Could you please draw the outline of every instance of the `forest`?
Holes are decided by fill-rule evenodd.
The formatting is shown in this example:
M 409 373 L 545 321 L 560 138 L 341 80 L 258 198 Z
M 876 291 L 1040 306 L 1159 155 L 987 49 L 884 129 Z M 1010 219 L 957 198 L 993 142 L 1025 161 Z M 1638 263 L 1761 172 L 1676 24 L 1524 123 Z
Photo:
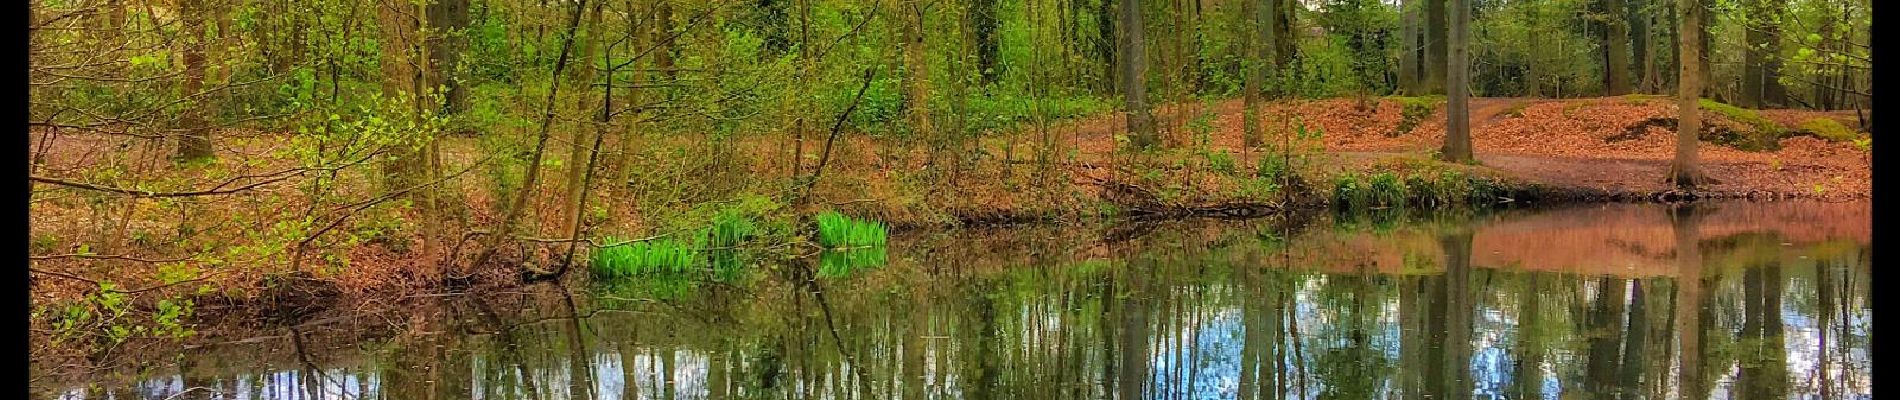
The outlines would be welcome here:
M 883 246 L 889 232 L 959 226 L 1129 218 L 1240 217 L 1341 209 L 1475 207 L 1533 198 L 1572 201 L 1772 197 L 1867 198 L 1871 188 L 1871 0 L 31 0 L 29 19 L 29 262 L 34 336 L 67 346 L 109 349 L 131 338 L 190 335 L 193 315 L 242 308 L 291 315 L 338 296 L 390 296 L 482 286 L 639 278 L 657 271 L 745 269 L 771 260 L 834 256 L 833 249 Z M 1608 158 L 1637 160 L 1609 169 Z

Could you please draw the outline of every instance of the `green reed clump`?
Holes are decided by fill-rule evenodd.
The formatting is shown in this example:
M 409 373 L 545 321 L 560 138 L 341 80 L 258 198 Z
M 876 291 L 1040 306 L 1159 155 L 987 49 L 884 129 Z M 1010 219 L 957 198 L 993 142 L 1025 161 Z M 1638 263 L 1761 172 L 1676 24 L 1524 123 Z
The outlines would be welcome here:
M 1333 177 L 1333 204 L 1342 207 L 1349 207 L 1366 202 L 1368 192 L 1357 173 L 1344 173 Z
M 702 259 L 699 248 L 695 243 L 663 238 L 622 244 L 595 249 L 591 257 L 593 273 L 597 276 L 606 277 L 623 277 L 655 272 L 682 272 L 698 264 Z M 617 243 L 623 240 L 610 236 L 604 240 L 608 243 Z
M 887 233 L 884 225 L 876 221 L 858 219 L 846 216 L 834 211 L 827 211 L 816 216 L 819 243 L 828 248 L 875 246 L 881 246 L 886 243 Z

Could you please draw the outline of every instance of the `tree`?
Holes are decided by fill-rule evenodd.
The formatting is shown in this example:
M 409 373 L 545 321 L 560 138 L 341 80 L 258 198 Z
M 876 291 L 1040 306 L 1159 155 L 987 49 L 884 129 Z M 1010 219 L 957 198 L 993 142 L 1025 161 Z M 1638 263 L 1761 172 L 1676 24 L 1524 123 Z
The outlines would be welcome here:
M 1447 25 L 1447 2 L 1453 0 L 1424 0 L 1426 20 L 1424 24 L 1426 41 L 1424 63 L 1425 74 L 1421 94 L 1446 93 L 1448 76 L 1446 70 L 1450 65 L 1448 61 L 1448 35 L 1450 31 Z
M 1264 78 L 1264 63 L 1268 62 L 1262 45 L 1258 39 L 1262 36 L 1259 23 L 1264 19 L 1257 1 L 1241 1 L 1238 43 L 1244 55 L 1241 60 L 1243 87 L 1243 140 L 1245 148 L 1253 148 L 1263 145 L 1262 134 L 1259 118 L 1259 106 Z
M 1706 11 L 1697 4 L 1697 0 L 1678 0 L 1679 44 L 1681 59 L 1679 63 L 1678 105 L 1679 109 L 1675 156 L 1669 171 L 1669 179 L 1679 188 L 1690 190 L 1706 180 L 1697 164 L 1697 148 L 1701 123 L 1699 112 L 1700 95 L 1702 91 L 1703 67 L 1707 58 L 1698 44 L 1703 42 L 1702 14 Z
M 969 18 L 975 38 L 975 42 L 977 57 L 977 67 L 983 84 L 987 85 L 996 83 L 1001 72 L 998 61 L 999 51 L 996 32 L 998 25 L 996 0 L 973 0 L 968 10 Z
M 1124 111 L 1127 115 L 1127 126 L 1131 136 L 1131 146 L 1138 148 L 1148 148 L 1158 144 L 1159 140 L 1146 99 L 1146 51 L 1143 44 L 1143 28 L 1141 5 L 1138 0 L 1120 0 L 1119 9 L 1121 34 L 1119 38 L 1120 81 L 1124 99 Z
M 1411 95 L 1420 94 L 1420 78 L 1421 68 L 1419 56 L 1420 33 L 1419 18 L 1419 0 L 1401 0 L 1400 4 L 1401 16 L 1401 42 L 1398 74 L 1400 93 Z
M 207 62 L 204 47 L 206 48 L 203 0 L 180 0 L 181 30 L 184 36 L 181 50 L 184 67 L 180 85 L 180 97 L 188 99 L 199 97 L 205 80 Z M 175 158 L 181 161 L 199 160 L 213 157 L 212 139 L 207 119 L 208 102 L 192 102 L 181 115 L 178 123 L 184 132 L 179 138 Z
M 1469 72 L 1467 44 L 1467 24 L 1470 14 L 1469 0 L 1448 0 L 1451 2 L 1449 30 L 1449 57 L 1444 80 L 1448 83 L 1447 116 L 1448 120 L 1445 143 L 1442 151 L 1444 159 L 1455 162 L 1473 162 L 1471 136 L 1469 122 Z
M 1780 53 L 1781 47 L 1781 16 L 1786 7 L 1785 0 L 1748 0 L 1744 24 L 1746 46 L 1744 52 L 1743 68 L 1741 82 L 1741 93 L 1737 101 L 1740 106 L 1754 108 L 1781 106 L 1786 103 L 1786 88 L 1780 83 L 1781 67 Z
M 936 132 L 931 123 L 929 108 L 929 75 L 923 23 L 924 19 L 925 5 L 921 0 L 902 0 L 898 7 L 901 19 L 898 20 L 902 26 L 901 39 L 904 64 L 905 100 L 907 113 L 911 129 L 923 137 L 932 139 L 933 153 L 939 143 L 934 140 Z
M 1603 0 L 1603 17 L 1605 26 L 1603 43 L 1605 72 L 1603 76 L 1606 94 L 1613 96 L 1628 94 L 1630 90 L 1630 19 L 1619 17 L 1626 7 L 1623 0 Z

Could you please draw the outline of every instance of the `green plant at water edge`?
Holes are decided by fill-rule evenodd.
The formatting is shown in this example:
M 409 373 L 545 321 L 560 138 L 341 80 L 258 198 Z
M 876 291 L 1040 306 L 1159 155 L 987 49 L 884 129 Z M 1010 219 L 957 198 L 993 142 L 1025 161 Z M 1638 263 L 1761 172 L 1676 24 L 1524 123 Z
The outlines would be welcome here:
M 816 216 L 815 220 L 817 224 L 819 243 L 828 248 L 874 246 L 881 246 L 885 244 L 887 237 L 886 227 L 877 221 L 862 220 L 846 216 L 835 211 L 826 211 Z
M 599 277 L 625 277 L 654 272 L 682 272 L 697 264 L 703 259 L 698 248 L 691 243 L 665 238 L 614 245 L 595 249 L 592 255 L 592 272 Z M 623 241 L 611 236 L 603 240 L 607 243 L 618 243 Z
M 1407 198 L 1406 187 L 1393 172 L 1382 172 L 1372 176 L 1366 187 L 1371 204 L 1386 207 L 1403 206 Z
M 1334 177 L 1332 202 L 1337 206 L 1344 208 L 1349 208 L 1355 205 L 1364 204 L 1367 197 L 1367 192 L 1357 173 L 1345 173 Z

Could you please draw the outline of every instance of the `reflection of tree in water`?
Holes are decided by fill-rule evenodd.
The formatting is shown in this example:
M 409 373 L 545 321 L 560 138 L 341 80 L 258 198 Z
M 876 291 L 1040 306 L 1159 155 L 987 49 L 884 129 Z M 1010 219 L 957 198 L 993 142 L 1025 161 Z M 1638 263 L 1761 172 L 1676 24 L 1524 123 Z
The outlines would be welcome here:
M 1448 221 L 1420 229 L 1407 222 L 1373 245 L 1399 246 L 1416 253 L 1401 270 L 1381 265 L 1335 266 L 1299 258 L 1301 247 L 1339 234 L 1327 229 L 1298 231 L 1269 226 L 1158 225 L 1096 253 L 1073 238 L 1088 235 L 1046 229 L 1008 243 L 989 232 L 980 245 L 944 239 L 945 250 L 918 257 L 912 248 L 893 246 L 886 265 L 824 279 L 822 258 L 747 272 L 735 280 L 704 274 L 602 285 L 567 299 L 548 289 L 542 296 L 432 296 L 407 308 L 394 339 L 369 339 L 368 361 L 347 367 L 325 358 L 357 351 L 310 345 L 311 363 L 329 368 L 319 380 L 302 374 L 293 387 L 379 379 L 382 398 L 466 398 L 475 391 L 489 398 L 894 398 L 937 397 L 964 398 L 1459 398 L 1492 394 L 1508 397 L 1703 398 L 1726 393 L 1742 398 L 1778 398 L 1825 392 L 1833 399 L 1866 392 L 1867 245 L 1853 242 L 1783 247 L 1772 234 L 1701 238 L 1694 211 L 1678 211 L 1671 225 L 1679 258 L 1670 274 L 1610 275 L 1480 264 L 1471 243 L 1485 240 L 1485 230 Z M 184 364 L 189 384 L 214 386 L 254 372 Z M 310 344 L 325 342 L 323 329 L 308 329 Z M 1650 242 L 1649 249 L 1671 248 L 1670 242 Z

